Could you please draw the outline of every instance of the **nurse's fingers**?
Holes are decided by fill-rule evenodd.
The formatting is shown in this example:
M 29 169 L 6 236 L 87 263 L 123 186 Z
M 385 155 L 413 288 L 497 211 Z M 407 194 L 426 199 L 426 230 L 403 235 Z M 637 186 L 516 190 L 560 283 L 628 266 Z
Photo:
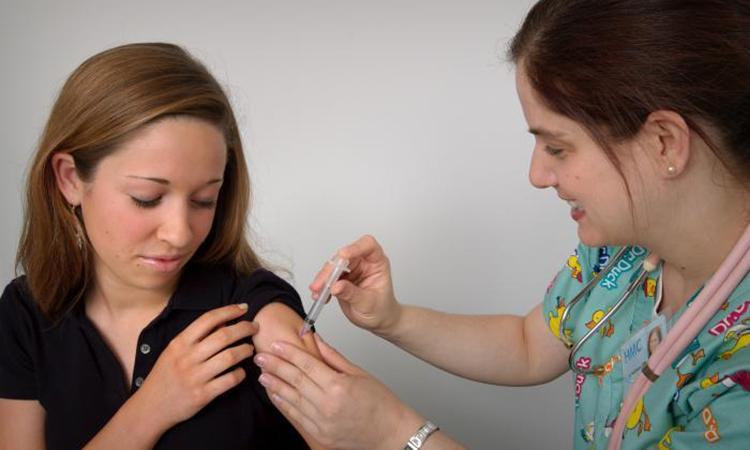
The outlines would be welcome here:
M 315 405 L 298 390 L 288 384 L 281 379 L 268 372 L 263 372 L 259 378 L 259 382 L 266 389 L 270 399 L 281 409 L 290 414 L 288 415 L 302 425 L 306 421 L 316 427 L 312 419 L 320 415 L 319 411 Z
M 324 362 L 337 371 L 348 374 L 359 374 L 363 373 L 362 369 L 353 364 L 335 349 L 329 345 L 316 332 L 314 335 L 315 340 Z
M 315 276 L 314 280 L 310 283 L 309 288 L 312 292 L 312 297 L 316 302 L 318 298 L 326 280 L 327 280 L 333 270 L 333 265 L 327 261 Z
M 289 402 L 279 394 L 271 393 L 270 398 L 274 405 L 291 421 L 299 424 L 306 433 L 313 436 L 317 436 L 320 432 L 318 425 L 292 403 Z
M 382 248 L 376 239 L 371 235 L 364 235 L 352 243 L 340 249 L 337 254 L 342 258 L 351 259 L 361 258 L 366 259 L 376 259 L 384 255 Z
M 374 237 L 370 235 L 364 235 L 354 242 L 337 250 L 336 256 L 349 260 L 349 274 L 344 274 L 341 278 L 356 278 L 356 274 L 359 272 L 360 266 L 364 260 L 371 262 L 378 262 L 386 257 L 385 256 L 382 248 Z M 318 273 L 309 287 L 315 297 L 319 293 L 332 270 L 331 264 L 326 264 Z
M 318 383 L 311 377 L 324 369 L 335 374 L 335 372 L 323 363 L 293 345 L 289 345 L 293 352 L 298 350 L 310 356 L 309 360 L 305 358 L 304 362 L 297 361 L 298 366 L 292 361 L 286 360 L 286 355 L 281 355 L 266 353 L 258 353 L 254 358 L 254 362 L 261 368 L 264 373 L 270 374 L 283 381 L 298 391 L 316 405 L 324 396 L 322 385 Z M 315 362 L 315 367 L 311 364 Z M 274 342 L 274 346 L 278 345 Z

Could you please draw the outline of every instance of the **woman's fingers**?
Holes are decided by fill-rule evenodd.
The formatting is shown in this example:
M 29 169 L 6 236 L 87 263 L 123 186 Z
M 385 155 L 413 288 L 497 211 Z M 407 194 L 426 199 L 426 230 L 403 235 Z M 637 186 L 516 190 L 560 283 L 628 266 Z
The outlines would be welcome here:
M 246 320 L 242 320 L 237 323 L 227 326 L 219 327 L 197 344 L 194 354 L 197 362 L 202 362 L 207 360 L 229 346 L 242 339 L 254 335 L 258 330 L 258 325 L 252 322 Z
M 203 380 L 210 380 L 235 365 L 252 356 L 254 349 L 252 345 L 246 343 L 227 348 L 213 356 L 200 366 L 199 371 L 199 377 Z
M 178 335 L 178 338 L 184 339 L 188 345 L 194 344 L 210 334 L 213 330 L 229 321 L 240 317 L 247 312 L 248 305 L 246 303 L 229 305 L 214 309 L 203 314 Z
M 220 395 L 238 385 L 246 378 L 246 373 L 244 369 L 240 368 L 237 368 L 232 371 L 215 378 L 207 383 L 204 387 L 207 397 L 203 402 L 208 403 Z

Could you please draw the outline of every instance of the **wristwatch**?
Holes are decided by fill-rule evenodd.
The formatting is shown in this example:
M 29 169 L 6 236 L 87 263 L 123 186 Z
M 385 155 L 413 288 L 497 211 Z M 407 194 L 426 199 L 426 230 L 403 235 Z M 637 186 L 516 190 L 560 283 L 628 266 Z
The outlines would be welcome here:
M 416 433 L 408 439 L 407 443 L 403 450 L 416 450 L 421 449 L 422 445 L 431 434 L 440 428 L 428 420 L 426 423 L 418 429 Z

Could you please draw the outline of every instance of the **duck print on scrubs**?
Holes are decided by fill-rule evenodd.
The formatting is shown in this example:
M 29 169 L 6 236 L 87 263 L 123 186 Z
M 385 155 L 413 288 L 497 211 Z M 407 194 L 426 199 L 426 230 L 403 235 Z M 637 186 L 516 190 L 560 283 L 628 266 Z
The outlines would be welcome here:
M 694 340 L 650 388 L 632 411 L 624 412 L 628 416 L 621 449 L 747 449 L 750 445 L 742 436 L 748 425 L 746 414 L 750 401 L 750 277 L 746 277 L 729 297 L 726 308 L 719 310 Z M 605 449 L 624 397 L 621 348 L 628 338 L 652 320 L 661 268 L 657 268 L 610 319 L 612 324 L 606 324 L 607 331 L 594 334 L 576 355 L 576 365 L 581 368 L 594 368 L 596 373 L 589 375 L 574 374 L 575 402 L 574 449 Z M 600 312 L 609 310 L 628 286 L 647 253 L 644 249 L 633 247 L 626 251 L 622 259 L 572 310 L 566 328 L 561 331 L 559 320 L 566 306 L 564 299 L 572 299 L 603 265 L 600 261 L 619 251 L 616 247 L 591 248 L 580 244 L 572 256 L 580 267 L 580 278 L 571 275 L 571 258 L 567 260 L 545 295 L 543 313 L 551 332 L 559 337 L 560 333 L 568 334 L 576 343 L 590 328 L 591 322 L 600 317 Z M 673 324 L 689 305 L 689 300 L 668 322 Z

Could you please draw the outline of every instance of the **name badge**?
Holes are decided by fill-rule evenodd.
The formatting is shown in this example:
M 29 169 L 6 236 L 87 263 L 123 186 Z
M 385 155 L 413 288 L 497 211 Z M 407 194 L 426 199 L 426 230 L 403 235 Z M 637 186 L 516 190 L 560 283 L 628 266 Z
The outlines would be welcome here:
M 641 329 L 629 338 L 621 348 L 620 354 L 622 359 L 624 394 L 627 392 L 648 359 L 666 335 L 667 331 L 667 325 L 665 315 L 658 315 L 655 319 Z

